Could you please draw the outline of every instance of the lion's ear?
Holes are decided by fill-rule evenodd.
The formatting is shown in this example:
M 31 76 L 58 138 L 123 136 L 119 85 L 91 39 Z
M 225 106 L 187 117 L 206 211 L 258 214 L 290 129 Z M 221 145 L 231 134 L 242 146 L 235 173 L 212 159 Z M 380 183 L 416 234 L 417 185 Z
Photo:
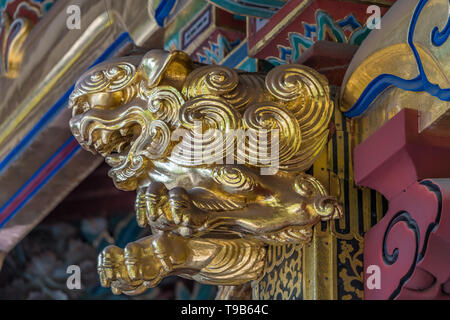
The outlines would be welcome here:
M 169 85 L 181 90 L 186 77 L 194 68 L 193 63 L 189 56 L 185 53 L 181 51 L 168 52 L 163 50 L 154 49 L 145 54 L 140 65 L 140 70 L 147 79 L 149 88 L 155 87 L 158 85 Z

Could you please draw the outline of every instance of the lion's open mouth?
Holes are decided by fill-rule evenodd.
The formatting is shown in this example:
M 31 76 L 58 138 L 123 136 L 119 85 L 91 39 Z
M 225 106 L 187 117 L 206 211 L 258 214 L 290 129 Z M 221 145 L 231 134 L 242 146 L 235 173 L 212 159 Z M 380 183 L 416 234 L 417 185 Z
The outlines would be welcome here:
M 126 121 L 119 124 L 110 125 L 106 125 L 94 122 L 89 125 L 88 134 L 88 139 L 86 142 L 90 150 L 95 152 L 105 157 L 106 163 L 112 167 L 108 174 L 113 179 L 117 187 L 124 189 L 128 189 L 128 187 L 122 186 L 122 182 L 128 185 L 127 181 L 131 178 L 136 178 L 139 174 L 141 166 L 136 164 L 136 157 L 135 153 L 136 145 L 141 138 L 142 133 L 141 126 L 138 122 L 132 121 Z
M 124 113 L 108 117 L 101 111 L 92 112 L 91 114 L 81 114 L 71 119 L 71 128 L 74 135 L 82 147 L 87 150 L 105 157 L 105 161 L 112 167 L 109 174 L 113 179 L 116 184 L 124 182 L 131 178 L 135 177 L 139 174 L 141 167 L 136 154 L 139 145 L 139 141 L 143 140 L 143 134 L 142 129 L 148 121 L 140 108 L 128 108 Z
M 140 126 L 135 123 L 131 123 L 125 124 L 122 128 L 118 129 L 113 127 L 111 128 L 99 126 L 94 123 L 89 127 L 88 140 L 83 143 L 88 149 L 105 157 L 106 161 L 110 166 L 115 167 L 119 166 L 124 163 L 131 147 L 141 133 Z
M 100 133 L 101 139 L 96 140 L 93 146 L 96 151 L 100 154 L 105 157 L 113 153 L 119 153 L 123 151 L 126 147 L 130 145 L 133 136 L 129 134 L 127 129 L 121 129 L 119 132 L 115 131 L 102 130 Z
M 138 126 L 131 124 L 117 130 L 99 129 L 94 134 L 99 137 L 90 139 L 95 142 L 92 144 L 92 148 L 99 154 L 103 156 L 108 164 L 112 167 L 117 167 L 123 164 L 126 160 L 131 147 L 140 134 L 140 130 Z
M 138 106 L 127 106 L 126 110 L 119 109 L 114 112 L 102 110 L 93 110 L 86 113 L 77 115 L 72 118 L 70 123 L 72 132 L 82 147 L 94 153 L 102 155 L 111 167 L 109 175 L 114 181 L 117 187 L 126 190 L 133 190 L 136 186 L 136 181 L 153 159 L 161 159 L 169 149 L 170 137 L 170 128 L 162 121 L 154 118 Z
M 102 110 L 94 110 L 87 114 L 80 114 L 72 118 L 70 122 L 70 126 L 73 134 L 83 148 L 106 158 L 108 163 L 113 167 L 117 167 L 122 163 L 121 159 L 126 158 L 126 153 L 142 133 L 142 128 L 148 120 L 145 115 L 139 107 L 132 107 L 124 111 L 115 113 L 109 113 Z
M 110 175 L 114 176 L 115 180 L 126 180 L 129 176 L 129 174 L 121 174 L 129 170 L 133 166 L 130 161 L 133 156 L 130 151 L 131 151 L 132 147 L 141 134 L 141 126 L 134 122 L 123 125 L 122 128 L 114 130 L 108 128 L 95 130 L 90 136 L 89 140 L 94 141 L 92 148 L 98 153 L 104 157 L 107 164 L 113 168 L 110 171 Z

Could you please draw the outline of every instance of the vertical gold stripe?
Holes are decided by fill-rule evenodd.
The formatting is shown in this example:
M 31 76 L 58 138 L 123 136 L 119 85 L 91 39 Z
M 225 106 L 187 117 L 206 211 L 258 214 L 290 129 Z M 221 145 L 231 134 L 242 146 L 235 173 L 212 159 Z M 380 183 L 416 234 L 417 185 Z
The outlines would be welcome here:
M 330 258 L 331 266 L 330 275 L 332 278 L 332 285 L 330 295 L 330 299 L 335 300 L 338 298 L 337 287 L 337 280 L 339 276 L 338 274 L 337 267 L 337 241 L 336 236 L 332 233 L 330 233 Z
M 344 178 L 346 178 L 348 182 L 349 189 L 350 215 L 350 224 L 351 226 L 348 239 L 352 239 L 353 237 L 360 240 L 362 238 L 360 234 L 359 225 L 360 220 L 358 219 L 363 219 L 363 204 L 360 204 L 358 200 L 359 189 L 357 187 L 354 182 L 353 168 L 352 153 L 353 155 L 352 132 L 352 123 L 347 119 L 342 120 L 346 122 L 346 129 L 348 129 L 344 133 L 347 138 L 347 153 L 348 176 Z
M 359 208 L 358 197 L 358 189 L 354 186 L 353 181 L 349 181 L 349 192 L 350 220 L 350 231 L 348 235 L 347 234 L 349 240 L 353 238 L 360 239 L 361 239 L 361 237 L 359 233 L 359 227 L 360 209 L 362 212 L 362 208 Z
M 383 197 L 378 191 L 376 194 L 376 199 L 377 217 L 377 222 L 381 220 L 383 217 Z
M 348 137 L 348 159 L 349 173 L 348 180 L 354 183 L 354 176 L 353 157 L 353 150 L 355 145 L 354 142 L 354 137 L 353 130 L 354 130 L 352 122 L 348 119 L 346 119 L 347 130 L 346 134 Z
M 344 145 L 344 131 L 340 130 L 336 132 L 337 146 L 337 153 L 338 151 L 337 158 L 337 162 L 338 175 L 339 179 L 343 180 L 346 179 L 345 174 L 345 160 L 344 155 L 346 151 Z
M 363 218 L 364 222 L 364 231 L 367 232 L 371 227 L 371 190 L 364 187 L 363 192 L 363 216 L 360 218 Z
M 329 177 L 329 173 L 327 169 L 328 155 L 328 149 L 324 149 L 319 155 L 313 166 L 313 176 L 320 181 L 321 184 L 328 190 L 329 190 L 329 183 L 330 185 Z
M 335 277 L 336 256 L 334 240 L 335 239 L 330 232 L 322 233 L 314 232 L 312 241 L 304 247 L 303 252 L 303 296 L 305 300 L 326 300 L 333 299 L 336 293 Z
M 342 131 L 337 131 L 336 135 L 337 147 L 337 173 L 339 181 L 342 182 L 345 180 L 344 171 L 345 173 L 345 166 L 344 151 L 345 153 L 344 146 L 344 135 Z M 339 221 L 339 225 L 341 229 L 345 228 L 346 223 L 345 219 L 340 219 Z M 343 204 L 344 202 L 344 196 L 347 191 L 348 193 L 348 190 L 342 190 L 340 200 Z M 344 187 L 344 183 L 340 183 L 343 187 Z

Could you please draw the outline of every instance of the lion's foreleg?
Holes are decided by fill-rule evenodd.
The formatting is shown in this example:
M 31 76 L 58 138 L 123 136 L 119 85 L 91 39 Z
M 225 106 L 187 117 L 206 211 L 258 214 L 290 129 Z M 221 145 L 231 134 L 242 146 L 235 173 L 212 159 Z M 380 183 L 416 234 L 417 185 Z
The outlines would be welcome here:
M 114 246 L 106 247 L 99 257 L 98 271 L 100 275 L 102 286 L 111 286 L 114 293 L 136 294 L 141 292 L 147 288 L 156 286 L 163 278 L 172 275 L 178 275 L 204 283 L 220 285 L 237 285 L 256 279 L 262 274 L 265 261 L 265 248 L 261 242 L 252 240 L 238 239 L 216 239 L 188 238 L 165 232 L 128 244 L 124 250 Z

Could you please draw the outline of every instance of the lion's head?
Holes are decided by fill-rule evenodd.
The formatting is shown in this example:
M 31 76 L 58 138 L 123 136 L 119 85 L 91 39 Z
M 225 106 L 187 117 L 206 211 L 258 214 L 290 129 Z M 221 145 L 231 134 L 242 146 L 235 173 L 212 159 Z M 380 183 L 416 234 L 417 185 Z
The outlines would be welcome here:
M 136 189 L 140 177 L 152 160 L 163 159 L 169 150 L 169 134 L 175 123 L 176 115 L 151 97 L 155 95 L 156 87 L 164 82 L 168 82 L 175 87 L 170 87 L 169 92 L 176 92 L 176 87 L 181 88 L 182 82 L 179 80 L 186 76 L 193 68 L 191 61 L 183 52 L 168 53 L 160 50 L 153 50 L 144 56 L 132 56 L 111 60 L 94 67 L 81 77 L 69 99 L 69 106 L 73 109 L 70 124 L 72 132 L 78 141 L 85 149 L 103 156 L 112 168 L 109 173 L 118 188 L 125 190 L 132 190 Z

